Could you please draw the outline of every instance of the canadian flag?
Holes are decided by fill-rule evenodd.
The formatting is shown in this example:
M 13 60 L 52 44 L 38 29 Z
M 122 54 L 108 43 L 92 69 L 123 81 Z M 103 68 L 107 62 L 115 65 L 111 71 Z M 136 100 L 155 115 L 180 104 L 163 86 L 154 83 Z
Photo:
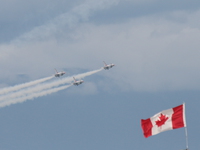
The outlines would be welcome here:
M 166 110 L 160 112 L 156 114 L 152 117 L 145 120 L 142 119 L 141 121 L 141 125 L 143 132 L 143 133 L 146 138 L 150 136 L 155 135 L 161 132 L 165 131 L 179 128 L 186 127 L 185 110 L 185 104 L 182 104 L 182 105 Z

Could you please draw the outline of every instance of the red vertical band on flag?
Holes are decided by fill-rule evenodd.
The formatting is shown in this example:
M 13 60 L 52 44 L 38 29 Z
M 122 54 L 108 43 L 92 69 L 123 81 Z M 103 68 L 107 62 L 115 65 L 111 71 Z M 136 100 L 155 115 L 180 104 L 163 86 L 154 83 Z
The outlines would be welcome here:
M 141 126 L 143 130 L 143 133 L 146 138 L 150 136 L 152 136 L 152 128 L 153 126 L 150 119 L 151 118 L 144 120 L 142 118 L 141 122 Z
M 185 126 L 184 121 L 184 109 L 183 105 L 179 105 L 181 106 L 174 107 L 173 110 L 174 112 L 172 116 L 172 121 L 173 129 L 181 128 Z

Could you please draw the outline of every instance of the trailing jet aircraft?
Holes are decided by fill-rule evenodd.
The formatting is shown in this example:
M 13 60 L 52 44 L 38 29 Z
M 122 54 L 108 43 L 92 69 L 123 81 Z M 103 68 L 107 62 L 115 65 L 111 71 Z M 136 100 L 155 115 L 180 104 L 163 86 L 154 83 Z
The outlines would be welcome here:
M 77 86 L 83 83 L 85 81 L 81 80 L 76 80 L 75 77 L 73 77 L 74 81 L 73 85 L 76 85 Z
M 64 71 L 60 72 L 57 72 L 56 68 L 55 70 L 56 72 L 54 76 L 57 77 L 63 76 L 65 73 Z
M 107 70 L 115 66 L 113 63 L 108 65 L 103 61 L 104 63 L 104 67 L 102 67 L 106 70 Z

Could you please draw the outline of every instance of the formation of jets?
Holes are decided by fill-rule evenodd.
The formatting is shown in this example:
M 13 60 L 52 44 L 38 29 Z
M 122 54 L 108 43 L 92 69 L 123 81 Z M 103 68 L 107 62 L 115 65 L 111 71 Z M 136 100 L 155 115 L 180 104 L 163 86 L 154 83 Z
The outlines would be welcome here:
M 102 67 L 106 70 L 110 70 L 109 69 L 115 66 L 112 62 L 112 64 L 106 64 L 104 60 L 103 63 L 104 61 L 104 67 Z M 59 72 L 55 69 L 56 73 L 53 75 L 56 77 L 60 77 L 64 75 L 65 74 L 67 74 L 63 71 Z M 76 80 L 74 76 L 73 78 L 74 80 L 73 85 L 76 85 L 77 86 L 83 83 L 85 81 L 81 80 Z

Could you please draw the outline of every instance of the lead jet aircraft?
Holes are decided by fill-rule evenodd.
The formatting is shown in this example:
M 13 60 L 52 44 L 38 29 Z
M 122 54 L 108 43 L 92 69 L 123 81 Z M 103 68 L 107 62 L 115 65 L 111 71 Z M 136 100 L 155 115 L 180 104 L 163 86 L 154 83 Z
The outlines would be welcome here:
M 83 83 L 85 81 L 81 80 L 76 80 L 75 77 L 73 77 L 74 81 L 73 85 L 76 85 L 77 86 Z
M 103 61 L 104 63 L 104 67 L 102 67 L 106 70 L 107 70 L 115 66 L 113 63 L 108 65 L 105 63 L 105 61 Z
M 57 72 L 56 68 L 55 70 L 56 72 L 54 76 L 57 77 L 63 76 L 65 73 L 64 71 L 60 72 Z

